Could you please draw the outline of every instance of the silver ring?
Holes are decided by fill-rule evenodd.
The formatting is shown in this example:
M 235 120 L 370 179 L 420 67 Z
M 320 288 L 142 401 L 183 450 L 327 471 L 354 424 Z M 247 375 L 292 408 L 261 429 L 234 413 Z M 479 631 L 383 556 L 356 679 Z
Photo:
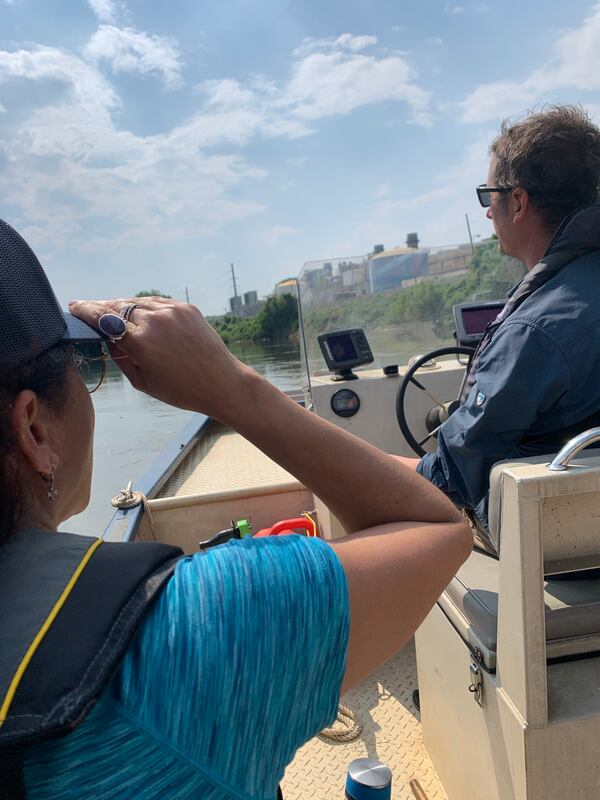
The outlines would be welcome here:
M 121 315 L 124 320 L 128 321 L 130 316 L 134 309 L 142 307 L 138 304 L 134 303 L 130 304 L 124 306 L 121 310 Z
M 113 312 L 103 314 L 98 321 L 98 329 L 112 342 L 116 342 L 121 340 L 127 332 L 127 324 L 125 319 L 121 316 Z

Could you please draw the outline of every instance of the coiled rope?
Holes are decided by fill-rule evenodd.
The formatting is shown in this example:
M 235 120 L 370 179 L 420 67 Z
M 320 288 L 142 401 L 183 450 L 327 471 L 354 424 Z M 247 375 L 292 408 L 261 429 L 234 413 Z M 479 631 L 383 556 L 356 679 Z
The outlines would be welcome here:
M 336 719 L 332 726 L 325 728 L 317 735 L 323 739 L 335 742 L 350 742 L 359 738 L 362 732 L 362 726 L 358 721 L 354 712 L 346 706 L 339 704 Z
M 132 482 L 130 481 L 125 489 L 122 489 L 119 494 L 111 499 L 111 505 L 118 509 L 130 509 L 142 504 L 147 517 L 153 541 L 158 542 L 158 533 L 155 528 L 154 523 L 149 505 L 148 500 L 144 493 L 132 490 Z

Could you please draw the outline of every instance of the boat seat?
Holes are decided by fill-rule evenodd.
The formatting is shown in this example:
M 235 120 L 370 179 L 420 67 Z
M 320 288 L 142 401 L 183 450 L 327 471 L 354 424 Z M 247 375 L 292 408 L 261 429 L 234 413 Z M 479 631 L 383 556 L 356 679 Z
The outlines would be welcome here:
M 499 560 L 474 550 L 438 601 L 438 605 L 459 634 L 472 650 L 480 650 L 485 668 L 493 672 L 496 668 L 497 624 L 498 608 Z M 600 652 L 600 579 L 580 580 L 557 580 L 547 579 L 544 584 L 544 595 L 547 649 L 548 659 Z
M 500 546 L 503 493 L 503 473 L 502 468 L 514 465 L 522 464 L 524 460 L 508 460 L 496 463 L 490 473 L 490 484 L 488 508 L 488 524 L 489 536 L 497 552 L 499 552 Z M 548 455 L 532 456 L 527 459 L 527 463 L 534 464 L 546 464 L 551 460 L 552 456 Z
M 600 567 L 600 456 L 577 453 L 577 447 L 598 435 L 594 429 L 569 443 L 572 456 L 561 455 L 563 470 L 548 470 L 549 457 L 494 465 L 490 481 L 490 530 L 500 544 L 499 559 L 474 550 L 415 634 L 424 741 L 450 800 L 554 800 L 565 797 L 582 800 L 600 797 L 600 760 L 596 757 L 600 731 L 600 578 L 585 576 L 585 571 Z

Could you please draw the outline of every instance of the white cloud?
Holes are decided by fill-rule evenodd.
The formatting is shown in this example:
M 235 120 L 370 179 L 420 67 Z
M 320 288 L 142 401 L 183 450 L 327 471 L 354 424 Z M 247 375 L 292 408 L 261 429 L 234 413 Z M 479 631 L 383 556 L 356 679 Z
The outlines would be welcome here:
M 317 39 L 309 37 L 303 39 L 301 45 L 293 51 L 294 57 L 303 57 L 318 50 L 329 50 L 333 49 L 346 50 L 353 52 L 358 52 L 376 44 L 378 40 L 376 36 L 368 35 L 354 35 L 350 33 L 344 33 L 337 37 L 333 37 Z
M 181 84 L 181 74 L 182 66 L 177 45 L 171 38 L 149 35 L 131 28 L 122 28 L 102 24 L 83 49 L 85 57 L 95 63 L 107 61 L 115 73 L 125 72 L 143 74 L 158 72 L 161 76 L 166 86 L 175 87 Z
M 460 105 L 462 109 L 462 119 L 466 122 L 478 122 L 496 119 L 512 114 L 547 98 L 551 93 L 563 90 L 587 92 L 600 89 L 600 4 L 596 4 L 581 26 L 561 36 L 555 44 L 553 54 L 547 62 L 520 81 L 500 81 L 478 86 Z
M 221 80 L 209 80 L 198 86 L 198 90 L 206 94 L 208 105 L 219 108 L 236 107 L 248 107 L 252 105 L 256 98 L 256 93 L 252 90 L 243 88 L 238 81 L 230 79 L 225 79 Z
M 255 238 L 269 246 L 274 246 L 284 236 L 296 235 L 300 231 L 294 227 L 283 225 L 275 225 L 256 234 Z
M 122 13 L 124 9 L 121 3 L 115 2 L 115 0 L 88 0 L 88 5 L 100 21 L 106 23 L 115 23 Z
M 481 122 L 502 117 L 531 105 L 536 101 L 537 93 L 529 86 L 527 81 L 520 83 L 504 81 L 500 81 L 490 84 L 479 86 L 460 104 L 463 110 L 462 119 L 466 122 Z
M 412 120 L 428 125 L 430 94 L 413 83 L 414 74 L 407 62 L 398 55 L 379 59 L 361 54 L 347 55 L 337 52 L 326 53 L 313 53 L 295 64 L 292 77 L 286 89 L 284 102 L 293 109 L 293 113 L 302 119 L 310 120 L 349 113 L 357 108 L 392 100 L 404 100 L 411 110 Z
M 0 84 L 16 77 L 24 78 L 34 81 L 56 81 L 68 88 L 73 94 L 76 102 L 90 111 L 112 108 L 118 104 L 118 97 L 111 85 L 92 67 L 84 63 L 81 59 L 54 48 L 37 45 L 30 50 L 0 51 Z
M 545 67 L 533 76 L 533 82 L 539 84 L 540 89 L 573 88 L 584 90 L 591 90 L 600 88 L 600 3 L 596 3 L 593 10 L 580 27 L 564 35 L 557 41 L 555 58 Z
M 465 9 L 464 6 L 449 2 L 445 4 L 444 11 L 446 13 L 452 14 L 454 15 L 463 13 Z
M 270 138 L 276 137 L 297 138 L 308 135 L 315 131 L 303 121 L 295 118 L 282 108 L 282 94 L 280 90 L 255 84 L 253 88 L 244 87 L 237 81 L 226 79 L 206 81 L 195 88 L 206 97 L 206 110 L 202 116 L 202 123 L 206 124 L 208 111 L 210 120 L 221 120 L 225 123 L 243 119 L 243 125 L 216 126 L 215 131 L 219 130 L 222 138 L 246 142 L 259 133 Z M 200 136 L 206 135 L 200 130 Z
M 119 97 L 98 70 L 78 58 L 52 48 L 36 48 L 32 51 L 0 52 L 0 84 L 13 78 L 25 78 L 41 83 L 49 81 L 61 83 L 64 89 L 53 105 L 42 105 L 11 129 L 9 119 L 0 148 L 7 160 L 0 177 L 0 192 L 11 196 L 11 204 L 22 209 L 27 219 L 36 219 L 35 242 L 42 242 L 41 230 L 55 246 L 66 240 L 73 249 L 117 247 L 126 242 L 144 246 L 173 239 L 192 230 L 197 234 L 213 231 L 232 220 L 242 219 L 263 209 L 259 204 L 235 198 L 232 188 L 243 181 L 260 179 L 265 173 L 247 164 L 240 155 L 208 155 L 203 149 L 224 141 L 246 141 L 246 129 L 254 124 L 245 111 L 198 115 L 163 135 L 141 136 L 117 128 L 113 116 L 119 108 Z M 99 231 L 110 220 L 112 241 L 107 242 Z M 82 229 L 82 221 L 99 232 L 97 237 Z
M 262 76 L 251 76 L 244 82 L 229 79 L 208 81 L 199 86 L 196 113 L 161 134 L 139 135 L 122 127 L 120 98 L 114 86 L 98 67 L 107 59 L 115 71 L 156 72 L 171 86 L 179 80 L 181 66 L 176 48 L 168 40 L 104 24 L 85 47 L 85 58 L 55 48 L 36 46 L 11 52 L 0 50 L 0 85 L 14 79 L 28 80 L 50 91 L 30 93 L 36 104 L 32 110 L 12 115 L 12 107 L 6 99 L 0 153 L 5 159 L 0 178 L 0 193 L 11 197 L 11 207 L 19 209 L 36 245 L 54 249 L 68 242 L 69 252 L 114 252 L 123 246 L 144 247 L 217 231 L 229 223 L 262 212 L 262 204 L 245 199 L 238 186 L 262 179 L 266 172 L 247 162 L 238 150 L 255 138 L 281 137 L 292 139 L 312 134 L 319 119 L 380 102 L 401 101 L 407 105 L 412 118 L 427 123 L 430 96 L 417 85 L 409 64 L 399 55 L 379 57 L 358 52 L 371 37 L 338 36 L 327 49 L 292 59 L 290 80 L 278 84 Z M 269 246 L 298 231 L 283 224 L 264 229 L 259 239 Z M 289 167 L 301 167 L 306 157 L 289 160 Z M 26 220 L 36 220 L 34 229 Z
M 338 43 L 351 35 L 345 34 L 337 39 L 320 41 L 328 41 L 329 52 L 315 52 L 299 57 L 293 62 L 290 80 L 280 86 L 255 76 L 245 86 L 234 80 L 214 80 L 205 82 L 195 88 L 206 96 L 208 105 L 223 110 L 250 109 L 264 121 L 257 126 L 267 135 L 293 138 L 307 135 L 314 132 L 309 122 L 337 115 L 349 114 L 357 108 L 390 101 L 404 101 L 409 107 L 411 121 L 424 125 L 430 124 L 430 94 L 416 85 L 414 71 L 403 57 L 396 55 L 381 57 L 340 49 Z M 373 37 L 352 37 L 354 41 Z
M 376 44 L 378 40 L 376 36 L 369 35 L 355 36 L 349 33 L 346 33 L 339 36 L 334 42 L 335 46 L 342 48 L 346 48 L 354 52 L 360 51 Z

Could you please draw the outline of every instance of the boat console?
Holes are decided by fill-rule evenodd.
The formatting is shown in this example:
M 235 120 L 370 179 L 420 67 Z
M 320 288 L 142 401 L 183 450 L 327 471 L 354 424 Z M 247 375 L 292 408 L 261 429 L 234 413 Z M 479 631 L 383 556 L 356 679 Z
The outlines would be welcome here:
M 415 635 L 424 742 L 449 800 L 589 800 L 600 795 L 600 759 L 596 756 L 600 734 L 600 578 L 582 571 L 600 567 L 600 457 L 584 448 L 600 439 L 600 428 L 579 436 L 551 462 L 547 456 L 497 464 L 491 473 L 490 532 L 499 549 L 499 559 L 474 550 Z M 398 319 L 394 322 L 384 310 L 364 326 L 374 356 L 370 367 L 356 370 L 361 379 L 346 387 L 323 370 L 314 349 L 318 331 L 313 328 L 329 315 L 347 328 L 358 325 L 357 308 L 369 311 L 369 302 L 349 301 L 337 308 L 322 303 L 324 295 L 315 290 L 315 265 L 311 265 L 307 281 L 300 280 L 306 371 L 305 402 L 315 413 L 394 454 L 409 456 L 435 449 L 435 432 L 459 394 L 468 361 L 488 325 L 495 320 L 504 302 L 485 299 L 454 304 L 455 343 L 433 304 L 425 311 L 426 291 L 412 291 L 411 303 L 423 302 L 421 314 L 413 313 L 409 302 L 397 302 Z M 318 508 L 320 525 L 327 538 L 343 535 L 343 529 L 322 504 Z M 336 265 L 343 273 L 347 261 Z

